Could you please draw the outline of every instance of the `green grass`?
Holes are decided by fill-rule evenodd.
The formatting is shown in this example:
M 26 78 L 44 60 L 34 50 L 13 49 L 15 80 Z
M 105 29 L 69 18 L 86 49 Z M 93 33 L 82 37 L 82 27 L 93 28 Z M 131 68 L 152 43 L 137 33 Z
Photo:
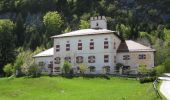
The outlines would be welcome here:
M 0 100 L 158 100 L 153 90 L 152 83 L 140 84 L 138 81 L 131 79 L 118 78 L 114 77 L 109 80 L 98 78 L 90 78 L 92 79 L 86 78 L 81 78 L 83 77 L 78 78 L 68 79 L 60 77 L 50 77 L 30 78 L 25 78 L 21 77 L 23 78 L 15 78 L 11 79 L 5 78 L 0 78 Z

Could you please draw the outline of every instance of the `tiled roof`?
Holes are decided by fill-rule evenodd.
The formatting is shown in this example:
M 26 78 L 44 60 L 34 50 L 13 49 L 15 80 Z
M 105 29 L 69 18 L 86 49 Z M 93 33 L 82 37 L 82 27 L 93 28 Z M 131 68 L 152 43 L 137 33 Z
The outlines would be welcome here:
M 108 33 L 114 33 L 117 31 L 113 31 L 105 29 L 80 29 L 82 30 L 78 30 L 66 33 L 59 35 L 52 36 L 52 38 L 65 37 L 76 36 L 89 35 L 101 34 Z
M 33 56 L 34 58 L 39 57 L 47 57 L 55 55 L 54 54 L 54 50 L 55 49 L 51 48 L 50 49 L 43 51 L 38 54 Z
M 134 41 L 130 40 L 126 40 L 124 41 L 120 44 L 118 49 L 117 52 L 131 52 L 144 51 L 154 51 L 156 50 L 149 47 L 143 45 Z

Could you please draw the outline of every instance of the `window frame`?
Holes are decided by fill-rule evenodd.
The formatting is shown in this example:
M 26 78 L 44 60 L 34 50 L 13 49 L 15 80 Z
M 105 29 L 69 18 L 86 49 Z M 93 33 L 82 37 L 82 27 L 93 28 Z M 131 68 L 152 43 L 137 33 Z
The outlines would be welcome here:
M 76 63 L 83 63 L 83 56 L 77 56 L 76 59 Z M 80 61 L 80 59 L 81 59 L 81 60 Z
M 66 45 L 66 51 L 70 51 L 70 44 L 68 42 Z
M 90 50 L 94 50 L 94 42 L 90 42 L 89 45 Z
M 78 42 L 78 50 L 82 50 L 82 42 Z
M 71 57 L 68 56 L 64 58 L 64 61 L 69 61 L 67 62 L 71 63 Z
M 95 59 L 96 59 L 95 56 L 88 56 L 88 63 L 95 63 L 96 62 Z
M 94 66 L 89 66 L 89 71 L 91 72 L 95 72 L 96 71 L 96 67 Z
M 104 41 L 104 49 L 108 49 L 109 48 L 109 44 L 108 40 L 106 41 Z
M 130 60 L 130 55 L 123 55 L 123 60 Z
M 56 45 L 56 52 L 59 52 L 60 50 L 60 45 Z
M 146 59 L 146 54 L 139 54 L 138 59 L 143 60 L 141 59 Z
M 55 65 L 56 64 L 60 64 L 61 62 L 61 58 L 59 57 L 55 57 L 54 60 Z
M 109 55 L 104 55 L 104 63 L 109 63 Z

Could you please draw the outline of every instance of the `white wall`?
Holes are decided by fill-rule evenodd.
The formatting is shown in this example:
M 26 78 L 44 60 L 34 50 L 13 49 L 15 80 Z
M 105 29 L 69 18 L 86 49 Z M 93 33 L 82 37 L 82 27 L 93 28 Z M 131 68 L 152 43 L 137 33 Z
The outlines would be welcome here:
M 137 73 L 137 69 L 140 64 L 145 64 L 149 70 L 150 69 L 153 67 L 154 67 L 154 52 L 127 52 L 125 53 L 118 53 L 117 56 L 117 63 L 121 63 L 125 65 L 126 66 L 130 66 L 130 70 L 135 70 L 136 74 Z M 130 55 L 130 60 L 123 60 L 123 55 Z M 146 59 L 139 59 L 139 54 L 145 54 L 146 55 Z
M 110 66 L 112 72 L 114 69 L 115 64 L 114 61 L 114 54 L 116 57 L 116 52 L 118 47 L 120 43 L 120 40 L 113 34 L 97 34 L 99 35 L 95 35 L 79 36 L 69 37 L 59 38 L 55 38 L 54 41 L 54 58 L 57 57 L 61 57 L 61 63 L 59 64 L 60 65 L 54 64 L 54 68 L 56 67 L 60 67 L 62 66 L 64 61 L 64 57 L 69 56 L 71 57 L 72 63 L 71 63 L 73 67 L 78 66 L 78 64 L 76 64 L 76 56 L 83 56 L 84 58 L 84 62 L 82 62 L 88 66 L 95 66 L 96 68 L 96 73 L 101 73 L 102 71 L 102 67 L 105 66 Z M 92 56 L 90 55 L 95 56 L 96 60 L 96 62 L 94 63 L 88 63 L 88 56 Z M 109 43 L 109 47 L 108 49 L 104 49 L 104 42 L 105 38 L 108 38 Z M 89 46 L 90 40 L 91 39 L 93 39 L 94 43 L 94 50 L 90 50 Z M 107 54 L 109 55 L 109 63 L 104 63 L 104 55 Z M 78 50 L 77 48 L 78 42 L 80 39 L 82 42 L 82 50 Z M 70 51 L 66 51 L 66 44 L 68 40 L 70 44 Z M 60 52 L 56 52 L 56 45 L 59 44 L 60 46 Z M 113 44 L 115 40 L 116 44 L 116 49 L 113 48 Z
M 48 67 L 48 65 L 49 65 L 52 60 L 53 62 L 53 56 L 49 56 L 47 57 L 37 57 L 33 59 L 35 59 L 35 63 L 38 64 L 40 63 L 38 62 L 44 62 L 45 64 L 44 68 L 42 69 L 42 73 L 47 73 L 47 74 L 51 73 L 51 71 Z

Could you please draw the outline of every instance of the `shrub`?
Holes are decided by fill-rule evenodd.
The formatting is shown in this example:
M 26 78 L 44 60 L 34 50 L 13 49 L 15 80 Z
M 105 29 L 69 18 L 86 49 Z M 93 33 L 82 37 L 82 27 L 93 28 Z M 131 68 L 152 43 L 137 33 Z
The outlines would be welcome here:
M 146 75 L 149 71 L 150 70 L 146 69 L 146 65 L 142 64 L 140 65 L 139 65 L 138 69 L 138 73 L 144 75 Z
M 164 72 L 170 72 L 170 58 L 167 58 L 164 63 Z
M 3 69 L 6 74 L 6 76 L 8 76 L 12 75 L 13 71 L 13 67 L 12 64 L 9 64 L 5 65 Z
M 84 74 L 87 69 L 87 65 L 85 64 L 81 64 L 79 65 L 80 71 L 81 72 L 79 73 Z
M 34 61 L 30 66 L 28 72 L 29 70 L 29 75 L 31 75 L 33 77 L 38 77 L 36 76 L 40 75 L 41 71 L 40 73 L 41 67 L 39 67 Z
M 142 77 L 144 78 L 140 78 L 139 81 L 141 83 L 145 83 L 152 82 L 158 78 L 155 77 Z
M 155 67 L 156 73 L 158 75 L 162 75 L 160 74 L 164 73 L 164 69 L 165 71 L 164 66 L 165 65 L 160 65 Z
M 63 70 L 65 74 L 69 74 L 71 65 L 68 61 L 65 61 L 63 65 Z
M 118 73 L 121 67 L 122 69 L 124 65 L 121 63 L 117 63 L 116 66 L 116 70 Z M 122 72 L 121 71 L 121 73 L 122 73 Z

